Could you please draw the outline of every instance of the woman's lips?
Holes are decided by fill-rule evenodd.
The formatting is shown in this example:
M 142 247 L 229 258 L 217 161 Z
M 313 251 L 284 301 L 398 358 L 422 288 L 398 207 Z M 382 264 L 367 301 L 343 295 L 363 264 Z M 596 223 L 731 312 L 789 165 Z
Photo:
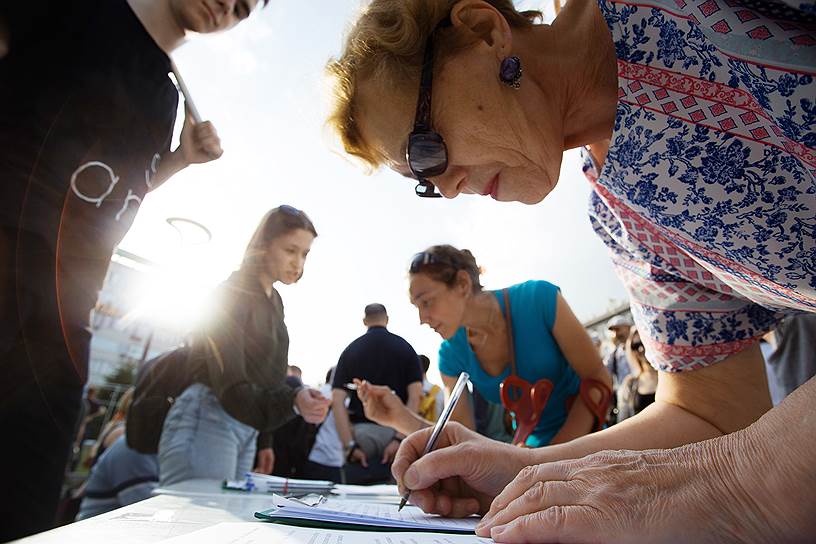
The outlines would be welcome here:
M 485 188 L 482 194 L 484 196 L 489 196 L 494 199 L 497 199 L 498 194 L 499 178 L 499 174 L 496 174 L 490 181 Z

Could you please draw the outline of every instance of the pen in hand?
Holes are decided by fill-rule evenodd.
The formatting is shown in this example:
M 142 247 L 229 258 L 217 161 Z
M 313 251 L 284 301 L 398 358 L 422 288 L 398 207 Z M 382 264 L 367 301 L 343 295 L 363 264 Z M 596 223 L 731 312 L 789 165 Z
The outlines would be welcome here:
M 425 448 L 420 458 L 430 452 L 433 448 L 440 434 L 451 415 L 469 379 L 469 374 L 462 371 L 452 391 L 450 400 L 434 426 Z M 398 511 L 401 511 L 408 501 L 411 490 L 407 489 L 401 499 Z

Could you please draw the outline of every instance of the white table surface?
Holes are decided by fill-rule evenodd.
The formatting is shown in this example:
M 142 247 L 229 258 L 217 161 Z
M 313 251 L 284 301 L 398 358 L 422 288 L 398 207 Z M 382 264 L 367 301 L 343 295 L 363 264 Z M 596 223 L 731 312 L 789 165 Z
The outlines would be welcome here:
M 264 523 L 254 518 L 254 512 L 271 507 L 271 497 L 265 494 L 247 494 L 220 490 L 221 482 L 212 480 L 193 480 L 158 490 L 162 493 L 153 497 L 101 515 L 31 536 L 16 542 L 23 544 L 77 543 L 86 544 L 150 544 L 181 535 L 222 522 L 251 522 Z
M 21 544 L 61 544 L 70 543 L 93 544 L 152 544 L 170 538 L 183 535 L 223 522 L 266 523 L 254 518 L 254 512 L 272 508 L 272 496 L 263 492 L 224 491 L 221 480 L 196 479 L 155 489 L 153 497 L 98 516 L 77 522 L 16 541 Z M 395 486 L 372 486 L 370 495 L 339 495 L 341 499 L 345 497 L 372 502 L 397 504 L 399 500 Z M 356 488 L 357 493 L 370 491 L 367 486 L 348 486 L 349 491 Z

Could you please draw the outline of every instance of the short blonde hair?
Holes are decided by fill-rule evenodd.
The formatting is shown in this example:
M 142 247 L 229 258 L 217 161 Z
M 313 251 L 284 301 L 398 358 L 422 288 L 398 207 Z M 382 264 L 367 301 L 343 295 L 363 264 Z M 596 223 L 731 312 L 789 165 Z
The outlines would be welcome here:
M 357 19 L 348 35 L 340 57 L 329 62 L 326 69 L 328 76 L 332 79 L 333 103 L 327 123 L 337 134 L 345 151 L 361 160 L 372 170 L 382 165 L 385 157 L 363 138 L 356 120 L 356 102 L 359 81 L 368 78 L 382 78 L 390 85 L 402 86 L 418 80 L 425 46 L 428 38 L 440 21 L 447 17 L 458 0 L 372 0 Z M 484 0 L 502 14 L 512 28 L 529 28 L 542 14 L 538 11 L 517 11 L 511 0 Z M 466 45 L 462 42 L 456 43 L 455 36 L 439 36 L 435 56 Z

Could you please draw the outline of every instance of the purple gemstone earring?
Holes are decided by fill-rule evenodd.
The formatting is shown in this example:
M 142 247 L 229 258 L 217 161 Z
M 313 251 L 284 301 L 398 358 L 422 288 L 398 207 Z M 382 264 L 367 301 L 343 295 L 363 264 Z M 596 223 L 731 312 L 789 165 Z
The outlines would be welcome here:
M 520 88 L 520 82 L 522 75 L 522 68 L 520 59 L 516 56 L 508 56 L 502 60 L 500 67 L 499 76 L 500 80 L 506 85 L 515 89 Z

